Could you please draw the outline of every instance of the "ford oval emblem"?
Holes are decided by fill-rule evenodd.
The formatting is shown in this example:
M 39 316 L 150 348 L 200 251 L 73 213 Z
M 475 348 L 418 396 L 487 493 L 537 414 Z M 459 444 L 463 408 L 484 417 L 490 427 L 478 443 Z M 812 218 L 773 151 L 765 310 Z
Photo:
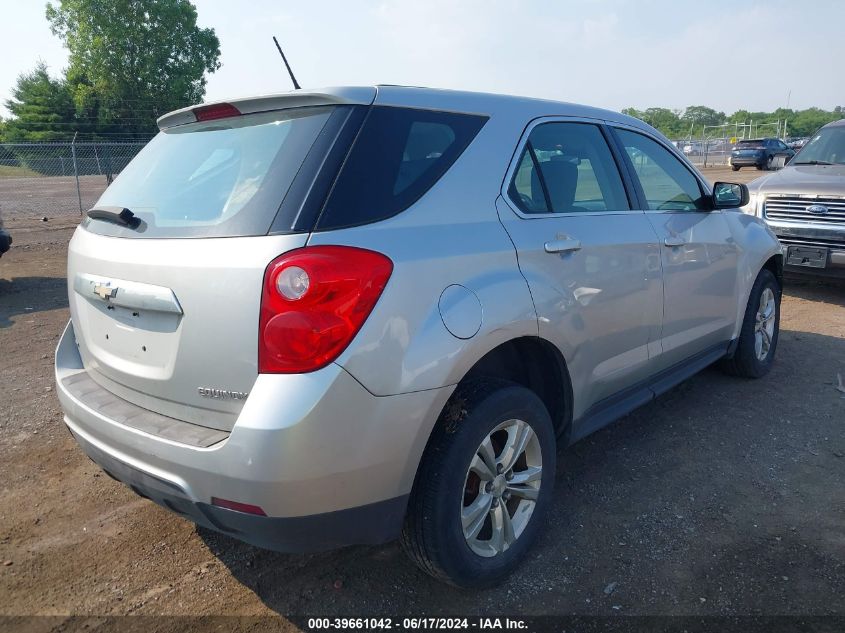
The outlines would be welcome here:
M 826 206 L 818 204 L 814 204 L 806 207 L 806 211 L 813 214 L 822 215 L 827 214 L 829 210 Z

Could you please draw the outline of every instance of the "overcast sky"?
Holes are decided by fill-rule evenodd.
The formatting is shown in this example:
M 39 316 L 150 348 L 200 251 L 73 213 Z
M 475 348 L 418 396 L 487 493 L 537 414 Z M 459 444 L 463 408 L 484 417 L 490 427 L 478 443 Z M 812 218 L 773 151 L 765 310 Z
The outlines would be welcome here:
M 303 87 L 351 84 L 393 83 L 498 92 L 567 100 L 618 110 L 627 107 L 707 105 L 730 113 L 737 109 L 768 110 L 785 105 L 791 89 L 791 108 L 817 106 L 828 109 L 845 104 L 845 36 L 845 0 L 399 0 L 286 2 L 282 0 L 196 0 L 200 25 L 214 27 L 221 42 L 222 68 L 208 79 L 207 99 L 290 90 L 290 84 L 270 38 L 277 35 Z M 31 69 L 40 57 L 57 76 L 67 64 L 67 53 L 48 29 L 42 0 L 0 0 L 0 101 L 8 100 L 17 75 Z

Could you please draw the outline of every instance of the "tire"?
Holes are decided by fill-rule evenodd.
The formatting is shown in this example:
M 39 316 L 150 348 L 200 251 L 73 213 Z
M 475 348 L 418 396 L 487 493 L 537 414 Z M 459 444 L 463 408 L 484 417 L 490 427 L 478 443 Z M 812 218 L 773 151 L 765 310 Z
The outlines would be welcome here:
M 404 550 L 422 570 L 438 579 L 459 587 L 472 588 L 492 586 L 501 581 L 517 567 L 542 527 L 554 484 L 556 443 L 554 428 L 546 407 L 533 391 L 511 382 L 497 379 L 486 379 L 459 385 L 441 414 L 423 457 L 409 502 L 401 542 Z M 490 473 L 481 456 L 482 442 L 489 441 L 497 462 L 507 463 L 508 438 L 519 437 L 516 421 L 523 421 L 533 432 L 512 471 L 500 471 L 488 485 L 474 470 Z M 510 545 L 495 539 L 494 522 L 511 524 Z M 465 536 L 463 514 L 468 515 L 467 528 L 476 538 Z M 507 429 L 492 433 L 498 426 L 512 424 Z M 535 502 L 526 498 L 537 495 Z M 472 515 L 472 507 L 480 511 Z M 526 482 L 514 482 L 519 477 Z M 510 518 L 504 521 L 503 512 Z
M 736 165 L 731 165 L 732 170 L 734 171 L 738 171 L 740 170 L 740 166 Z
M 755 166 L 757 170 L 764 170 L 765 168 L 765 163 L 759 163 L 755 165 Z
M 774 275 L 768 269 L 762 269 L 752 288 L 744 316 L 738 344 L 732 357 L 723 359 L 721 366 L 723 370 L 732 375 L 749 378 L 760 378 L 769 372 L 774 361 L 779 335 L 781 287 Z M 759 341 L 757 329 L 758 318 L 761 308 L 761 299 L 767 291 L 771 292 L 774 312 L 770 321 L 773 329 L 769 336 L 770 341 L 764 355 L 761 357 L 762 348 L 757 345 L 765 346 L 765 336 L 761 331 Z

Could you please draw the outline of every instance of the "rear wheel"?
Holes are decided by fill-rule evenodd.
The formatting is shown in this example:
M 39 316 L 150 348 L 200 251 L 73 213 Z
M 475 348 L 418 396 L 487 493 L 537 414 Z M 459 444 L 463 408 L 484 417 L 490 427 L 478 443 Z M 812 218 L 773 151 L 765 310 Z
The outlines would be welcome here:
M 730 374 L 751 378 L 759 378 L 769 372 L 773 363 L 778 341 L 780 312 L 781 286 L 773 274 L 765 268 L 759 274 L 750 294 L 737 346 L 733 357 L 722 360 L 722 368 Z
M 736 165 L 731 165 L 732 170 L 734 171 L 738 171 L 740 170 L 740 166 Z
M 552 421 L 542 401 L 531 390 L 504 380 L 485 380 L 460 386 L 444 409 L 422 461 L 409 505 L 402 537 L 403 548 L 420 568 L 437 578 L 461 587 L 490 586 L 500 581 L 518 565 L 539 531 L 553 489 L 556 445 Z

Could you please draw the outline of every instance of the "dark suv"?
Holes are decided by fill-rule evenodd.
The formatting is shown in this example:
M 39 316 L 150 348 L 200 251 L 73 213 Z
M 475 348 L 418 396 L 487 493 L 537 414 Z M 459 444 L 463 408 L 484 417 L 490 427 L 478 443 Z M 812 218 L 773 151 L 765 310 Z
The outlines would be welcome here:
M 0 256 L 9 250 L 12 243 L 12 239 L 9 233 L 4 229 L 3 224 L 2 214 L 0 214 Z
M 776 138 L 741 140 L 734 146 L 731 155 L 730 163 L 733 171 L 738 171 L 741 167 L 754 166 L 759 170 L 769 170 L 776 166 L 782 166 L 795 155 L 795 151 L 791 149 L 783 142 Z

